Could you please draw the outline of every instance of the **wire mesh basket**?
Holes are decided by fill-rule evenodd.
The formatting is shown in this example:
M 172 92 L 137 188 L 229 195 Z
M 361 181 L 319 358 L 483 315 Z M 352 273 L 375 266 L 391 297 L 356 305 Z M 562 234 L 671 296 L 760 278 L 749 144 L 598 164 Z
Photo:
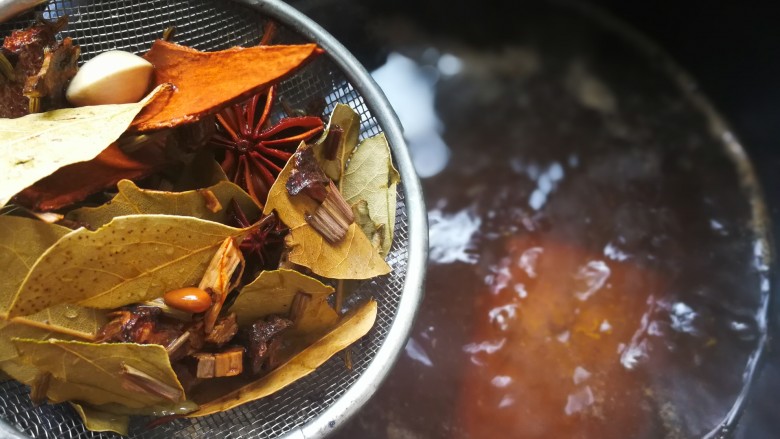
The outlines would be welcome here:
M 392 269 L 390 274 L 364 282 L 347 302 L 347 307 L 372 297 L 378 302 L 377 320 L 369 334 L 352 346 L 353 368 L 347 370 L 342 359 L 335 356 L 313 373 L 271 396 L 222 413 L 195 419 L 179 419 L 151 429 L 143 428 L 150 419 L 136 418 L 131 425 L 130 436 L 136 438 L 190 438 L 213 437 L 229 438 L 324 437 L 340 425 L 371 396 L 387 373 L 403 347 L 420 300 L 427 249 L 427 226 L 420 186 L 410 160 L 398 121 L 386 98 L 367 72 L 347 50 L 316 24 L 288 5 L 274 0 L 247 0 L 232 2 L 213 0 L 158 0 L 139 2 L 128 0 L 54 0 L 38 10 L 45 19 L 52 20 L 67 14 L 69 25 L 58 37 L 70 36 L 81 48 L 83 62 L 106 50 L 117 49 L 143 54 L 167 27 L 175 27 L 175 42 L 206 51 L 258 44 L 270 19 L 276 24 L 275 43 L 315 42 L 327 52 L 278 86 L 278 96 L 291 108 L 301 108 L 314 99 L 325 100 L 325 116 L 339 103 L 350 105 L 361 117 L 360 139 L 383 132 L 390 143 L 394 162 L 401 175 L 398 192 L 394 242 L 387 260 Z M 119 437 L 112 433 L 98 433 L 87 431 L 72 408 L 66 404 L 33 406 L 27 387 L 14 381 L 0 382 L 0 436 L 47 438 L 102 438 Z M 17 20 L 0 25 L 0 37 L 31 24 L 29 14 L 25 20 Z

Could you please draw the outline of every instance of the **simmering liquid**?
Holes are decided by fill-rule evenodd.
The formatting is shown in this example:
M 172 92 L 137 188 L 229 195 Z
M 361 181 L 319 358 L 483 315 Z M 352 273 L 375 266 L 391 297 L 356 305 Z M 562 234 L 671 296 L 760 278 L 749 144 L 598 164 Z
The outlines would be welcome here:
M 408 21 L 377 29 L 376 38 L 393 53 L 375 75 L 401 117 L 422 182 L 429 211 L 431 247 L 425 299 L 404 354 L 374 398 L 336 436 L 341 437 L 404 438 L 698 438 L 717 428 L 743 391 L 749 365 L 765 331 L 764 312 L 768 285 L 763 242 L 755 231 L 756 222 L 747 189 L 728 150 L 734 137 L 707 117 L 706 111 L 666 68 L 665 59 L 641 50 L 623 35 L 572 11 L 538 6 L 506 23 L 491 15 L 498 37 L 465 38 L 478 32 L 479 20 L 437 28 Z

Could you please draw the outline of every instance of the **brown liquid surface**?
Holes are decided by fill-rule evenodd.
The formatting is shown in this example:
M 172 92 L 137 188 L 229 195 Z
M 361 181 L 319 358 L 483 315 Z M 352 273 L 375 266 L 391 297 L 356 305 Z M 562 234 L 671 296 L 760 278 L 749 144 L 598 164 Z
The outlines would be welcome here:
M 762 335 L 767 273 L 751 223 L 751 210 L 725 146 L 730 134 L 712 129 L 707 119 L 658 61 L 595 22 L 569 11 L 540 6 L 512 19 L 512 30 L 502 29 L 500 40 L 468 40 L 469 29 L 435 30 L 407 21 L 377 30 L 375 37 L 394 52 L 375 74 L 402 119 L 422 182 L 429 211 L 431 248 L 425 297 L 405 352 L 375 397 L 335 436 L 341 438 L 677 438 L 700 437 L 719 426 L 742 390 L 746 366 Z

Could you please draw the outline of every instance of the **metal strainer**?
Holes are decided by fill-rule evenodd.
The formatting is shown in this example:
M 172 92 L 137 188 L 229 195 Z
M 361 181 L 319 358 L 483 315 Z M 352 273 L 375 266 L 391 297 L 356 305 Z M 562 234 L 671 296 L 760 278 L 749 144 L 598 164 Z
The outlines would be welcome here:
M 52 19 L 68 14 L 70 24 L 61 36 L 71 36 L 81 48 L 83 61 L 107 50 L 118 49 L 140 53 L 146 52 L 166 27 L 175 26 L 175 41 L 201 50 L 215 50 L 257 44 L 269 18 L 278 24 L 275 43 L 315 42 L 327 52 L 278 87 L 280 98 L 292 108 L 301 108 L 314 98 L 325 98 L 325 115 L 338 103 L 348 104 L 361 115 L 360 139 L 384 132 L 392 148 L 393 158 L 403 180 L 399 186 L 394 243 L 387 259 L 393 270 L 389 275 L 364 282 L 348 303 L 348 307 L 372 296 L 379 303 L 376 324 L 369 334 L 353 346 L 353 369 L 348 371 L 341 358 L 334 357 L 313 373 L 274 395 L 225 412 L 197 419 L 180 419 L 150 430 L 142 428 L 149 419 L 135 419 L 131 425 L 130 436 L 137 438 L 198 438 L 209 437 L 232 438 L 322 438 L 340 425 L 372 395 L 391 367 L 404 345 L 420 300 L 427 252 L 427 226 L 421 190 L 404 141 L 400 124 L 385 96 L 367 72 L 345 48 L 319 26 L 290 6 L 275 0 L 239 0 L 235 3 L 216 0 L 158 0 L 139 2 L 128 0 L 54 0 L 42 10 L 43 18 Z M 32 406 L 26 387 L 14 381 L 5 381 L 0 387 L 0 437 L 73 438 L 110 438 L 118 435 L 88 432 L 68 404 Z M 12 30 L 28 26 L 30 21 L 17 21 L 0 25 L 0 38 Z

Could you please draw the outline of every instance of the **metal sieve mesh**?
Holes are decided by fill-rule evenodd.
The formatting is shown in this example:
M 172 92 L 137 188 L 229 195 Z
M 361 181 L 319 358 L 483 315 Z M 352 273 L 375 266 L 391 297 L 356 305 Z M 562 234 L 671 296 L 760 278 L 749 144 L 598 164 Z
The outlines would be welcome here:
M 403 183 L 399 185 L 394 243 L 387 260 L 393 270 L 390 275 L 364 282 L 346 305 L 353 305 L 373 296 L 378 302 L 377 322 L 370 333 L 352 347 L 354 367 L 348 371 L 340 358 L 334 357 L 315 372 L 272 396 L 223 413 L 197 419 L 180 419 L 150 430 L 143 427 L 149 419 L 134 419 L 129 436 L 138 438 L 253 437 L 322 437 L 343 421 L 371 395 L 402 348 L 419 300 L 426 249 L 425 218 L 419 186 L 400 133 L 400 126 L 383 96 L 362 68 L 343 70 L 344 66 L 357 63 L 346 51 L 319 28 L 286 5 L 272 1 L 254 2 L 253 7 L 222 1 L 189 0 L 123 1 L 67 1 L 55 0 L 41 9 L 44 18 L 51 19 L 64 15 L 69 16 L 69 25 L 61 36 L 71 36 L 81 48 L 84 61 L 109 48 L 144 53 L 168 26 L 176 26 L 174 41 L 202 50 L 216 50 L 238 45 L 251 45 L 259 42 L 268 14 L 279 24 L 275 43 L 317 42 L 329 54 L 318 58 L 278 87 L 280 100 L 292 108 L 302 108 L 314 100 L 324 100 L 326 115 L 339 103 L 348 104 L 361 115 L 361 139 L 383 132 L 388 136 Z M 68 404 L 32 406 L 26 387 L 14 381 L 0 382 L 0 417 L 24 435 L 40 438 L 98 438 L 119 437 L 114 434 L 88 432 Z M 29 19 L 0 24 L 0 37 L 32 23 Z

